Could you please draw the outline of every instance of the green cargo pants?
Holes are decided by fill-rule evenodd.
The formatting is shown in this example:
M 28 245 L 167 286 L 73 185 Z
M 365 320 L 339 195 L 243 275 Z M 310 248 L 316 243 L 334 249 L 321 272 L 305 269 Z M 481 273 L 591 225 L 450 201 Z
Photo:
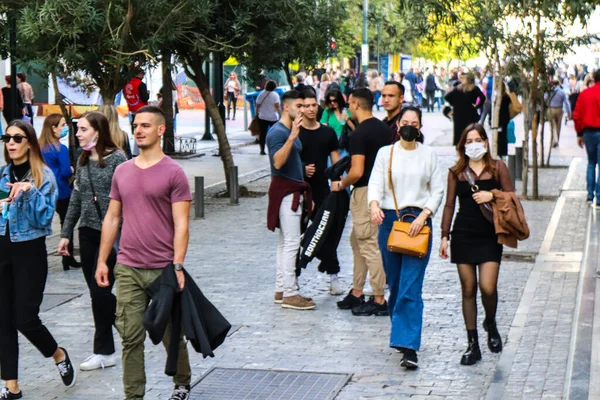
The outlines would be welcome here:
M 143 326 L 143 316 L 148 306 L 150 299 L 147 290 L 151 283 L 161 275 L 164 269 L 146 269 L 129 267 L 122 264 L 117 264 L 114 271 L 116 286 L 117 308 L 116 313 L 116 328 L 121 337 L 123 349 L 122 356 L 123 382 L 125 395 L 127 400 L 140 400 L 144 398 L 146 380 L 144 360 L 144 343 L 146 336 L 146 332 Z M 191 372 L 188 353 L 185 340 L 180 340 L 177 372 L 172 381 L 178 386 L 191 384 Z M 166 349 L 170 341 L 170 323 L 164 335 L 163 344 Z

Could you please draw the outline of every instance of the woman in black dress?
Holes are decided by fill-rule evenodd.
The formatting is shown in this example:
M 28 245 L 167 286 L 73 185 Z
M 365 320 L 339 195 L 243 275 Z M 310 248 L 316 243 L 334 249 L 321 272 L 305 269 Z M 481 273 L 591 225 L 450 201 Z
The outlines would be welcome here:
M 477 330 L 477 265 L 479 269 L 479 286 L 486 316 L 482 326 L 488 333 L 488 346 L 491 352 L 496 353 L 502 351 L 502 340 L 498 332 L 495 320 L 497 304 L 497 283 L 503 247 L 498 242 L 494 224 L 490 219 L 492 215 L 490 203 L 494 201 L 492 190 L 497 189 L 507 192 L 515 192 L 507 167 L 502 160 L 494 161 L 489 154 L 489 144 L 488 137 L 483 126 L 479 124 L 471 124 L 465 129 L 457 146 L 459 161 L 449 170 L 447 198 L 442 221 L 442 242 L 440 248 L 440 256 L 444 259 L 448 259 L 448 242 L 450 238 L 451 262 L 457 264 L 462 292 L 462 309 L 468 337 L 468 347 L 461 359 L 462 365 L 472 365 L 481 359 Z M 459 201 L 459 207 L 451 233 L 450 228 L 455 208 L 456 197 Z
M 480 117 L 478 110 L 481 110 L 485 102 L 486 98 L 482 91 L 474 84 L 474 73 L 468 73 L 462 76 L 463 82 L 453 90 L 446 95 L 445 99 L 453 108 L 454 133 L 453 138 L 453 145 L 457 146 L 463 132 L 468 125 L 479 121 Z

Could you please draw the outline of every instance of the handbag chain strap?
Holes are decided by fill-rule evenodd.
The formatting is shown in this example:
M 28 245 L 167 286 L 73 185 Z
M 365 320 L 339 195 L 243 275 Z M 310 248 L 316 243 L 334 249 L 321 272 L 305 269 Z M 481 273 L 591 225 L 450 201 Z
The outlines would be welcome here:
M 395 209 L 398 220 L 400 220 L 400 215 L 395 194 L 395 192 L 392 180 L 392 167 L 393 153 L 395 145 L 396 144 L 392 144 L 390 151 L 390 161 L 388 171 L 388 181 L 390 189 L 391 189 L 392 195 L 394 202 Z
M 86 167 L 89 181 L 90 181 L 91 188 L 93 197 L 92 196 L 92 201 L 96 209 L 101 224 L 104 218 L 101 211 L 100 207 L 98 203 L 92 176 L 91 174 L 90 165 L 89 166 L 90 162 L 89 159 L 86 165 Z

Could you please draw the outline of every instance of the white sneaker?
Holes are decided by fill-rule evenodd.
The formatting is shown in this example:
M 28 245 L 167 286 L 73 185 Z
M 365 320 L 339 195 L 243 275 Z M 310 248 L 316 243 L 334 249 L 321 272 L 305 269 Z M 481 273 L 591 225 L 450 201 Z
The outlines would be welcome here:
M 330 282 L 330 286 L 329 291 L 331 295 L 340 295 L 345 293 L 345 292 L 342 288 L 338 278 L 332 278 Z
M 89 371 L 102 368 L 102 369 L 115 366 L 117 362 L 117 358 L 114 353 L 110 355 L 106 355 L 94 354 L 85 359 L 83 363 L 81 363 L 80 368 L 83 371 Z

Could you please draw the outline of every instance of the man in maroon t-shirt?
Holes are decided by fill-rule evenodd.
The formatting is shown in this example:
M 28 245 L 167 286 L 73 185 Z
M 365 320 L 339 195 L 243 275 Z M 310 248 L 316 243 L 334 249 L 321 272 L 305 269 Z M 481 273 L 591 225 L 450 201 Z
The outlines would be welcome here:
M 173 263 L 180 289 L 183 289 L 185 281 L 183 267 L 188 245 L 190 204 L 192 198 L 187 178 L 181 167 L 161 151 L 160 138 L 166 130 L 164 113 L 157 107 L 147 106 L 138 110 L 134 121 L 135 139 L 141 151 L 138 157 L 120 165 L 113 176 L 109 207 L 103 223 L 101 244 L 96 274 L 97 283 L 101 287 L 108 286 L 108 271 L 106 261 L 117 235 L 122 216 L 123 220 L 119 250 L 114 274 L 116 285 L 117 307 L 116 327 L 122 339 L 123 349 L 122 359 L 124 391 L 127 399 L 143 399 L 145 392 L 144 350 L 145 330 L 143 326 L 143 317 L 149 302 L 147 290 L 151 283 L 161 275 L 164 268 Z M 180 339 L 177 372 L 173 379 L 175 386 L 171 399 L 186 400 L 189 396 L 191 373 L 186 343 Z M 170 330 L 168 327 L 162 340 L 166 347 L 170 341 Z

